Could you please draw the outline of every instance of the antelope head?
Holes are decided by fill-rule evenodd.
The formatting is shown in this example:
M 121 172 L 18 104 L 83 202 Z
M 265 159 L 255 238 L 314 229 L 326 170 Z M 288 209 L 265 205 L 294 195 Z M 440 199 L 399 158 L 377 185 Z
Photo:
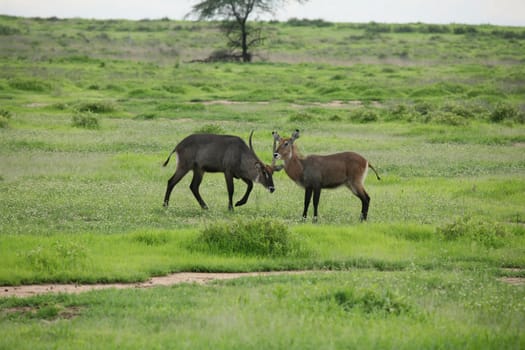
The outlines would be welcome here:
M 300 135 L 299 130 L 296 129 L 292 134 L 290 138 L 283 138 L 279 136 L 277 132 L 274 131 L 272 134 L 274 138 L 274 151 L 273 155 L 272 166 L 275 164 L 275 160 L 280 159 L 291 159 L 293 152 L 293 144 L 295 140 L 299 138 Z

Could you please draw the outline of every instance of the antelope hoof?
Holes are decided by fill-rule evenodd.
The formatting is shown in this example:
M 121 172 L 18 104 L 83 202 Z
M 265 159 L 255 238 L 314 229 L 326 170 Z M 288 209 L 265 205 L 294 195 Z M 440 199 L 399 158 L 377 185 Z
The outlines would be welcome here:
M 167 208 L 169 203 L 168 201 L 164 201 L 163 206 L 163 207 Z
M 314 216 L 312 221 L 315 225 L 318 221 L 318 217 L 316 216 Z
M 241 206 L 247 203 L 245 202 L 247 201 L 238 201 L 237 203 L 236 201 L 235 207 Z M 231 211 L 233 209 L 232 207 Z

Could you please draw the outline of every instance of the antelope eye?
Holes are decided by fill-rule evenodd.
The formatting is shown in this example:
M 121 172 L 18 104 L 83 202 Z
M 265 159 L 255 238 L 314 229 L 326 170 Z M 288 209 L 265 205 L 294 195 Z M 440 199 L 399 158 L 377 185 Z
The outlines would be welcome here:
M 289 144 L 287 140 L 284 144 L 284 146 L 289 146 L 287 145 Z

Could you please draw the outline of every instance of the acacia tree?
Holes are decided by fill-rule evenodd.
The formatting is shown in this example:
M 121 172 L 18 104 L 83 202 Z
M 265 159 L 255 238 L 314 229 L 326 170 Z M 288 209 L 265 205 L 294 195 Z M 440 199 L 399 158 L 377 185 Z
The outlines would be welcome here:
M 285 4 L 288 0 L 203 0 L 194 5 L 188 16 L 196 16 L 199 20 L 214 19 L 220 19 L 224 20 L 222 28 L 229 42 L 229 46 L 235 49 L 241 49 L 241 57 L 243 62 L 251 62 L 251 54 L 249 50 L 262 42 L 263 38 L 260 29 L 251 28 L 248 24 L 248 17 L 254 13 L 268 13 L 273 14 L 278 7 Z M 301 3 L 309 0 L 294 0 Z

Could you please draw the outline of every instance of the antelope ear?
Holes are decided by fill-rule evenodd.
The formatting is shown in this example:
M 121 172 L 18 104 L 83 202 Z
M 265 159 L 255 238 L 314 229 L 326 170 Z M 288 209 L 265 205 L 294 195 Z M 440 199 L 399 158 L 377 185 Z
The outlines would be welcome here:
M 298 129 L 296 129 L 292 134 L 291 139 L 292 144 L 295 140 L 299 138 L 300 134 Z
M 274 139 L 274 141 L 280 141 L 281 137 L 279 135 L 275 130 L 274 132 L 273 130 L 272 135 Z

